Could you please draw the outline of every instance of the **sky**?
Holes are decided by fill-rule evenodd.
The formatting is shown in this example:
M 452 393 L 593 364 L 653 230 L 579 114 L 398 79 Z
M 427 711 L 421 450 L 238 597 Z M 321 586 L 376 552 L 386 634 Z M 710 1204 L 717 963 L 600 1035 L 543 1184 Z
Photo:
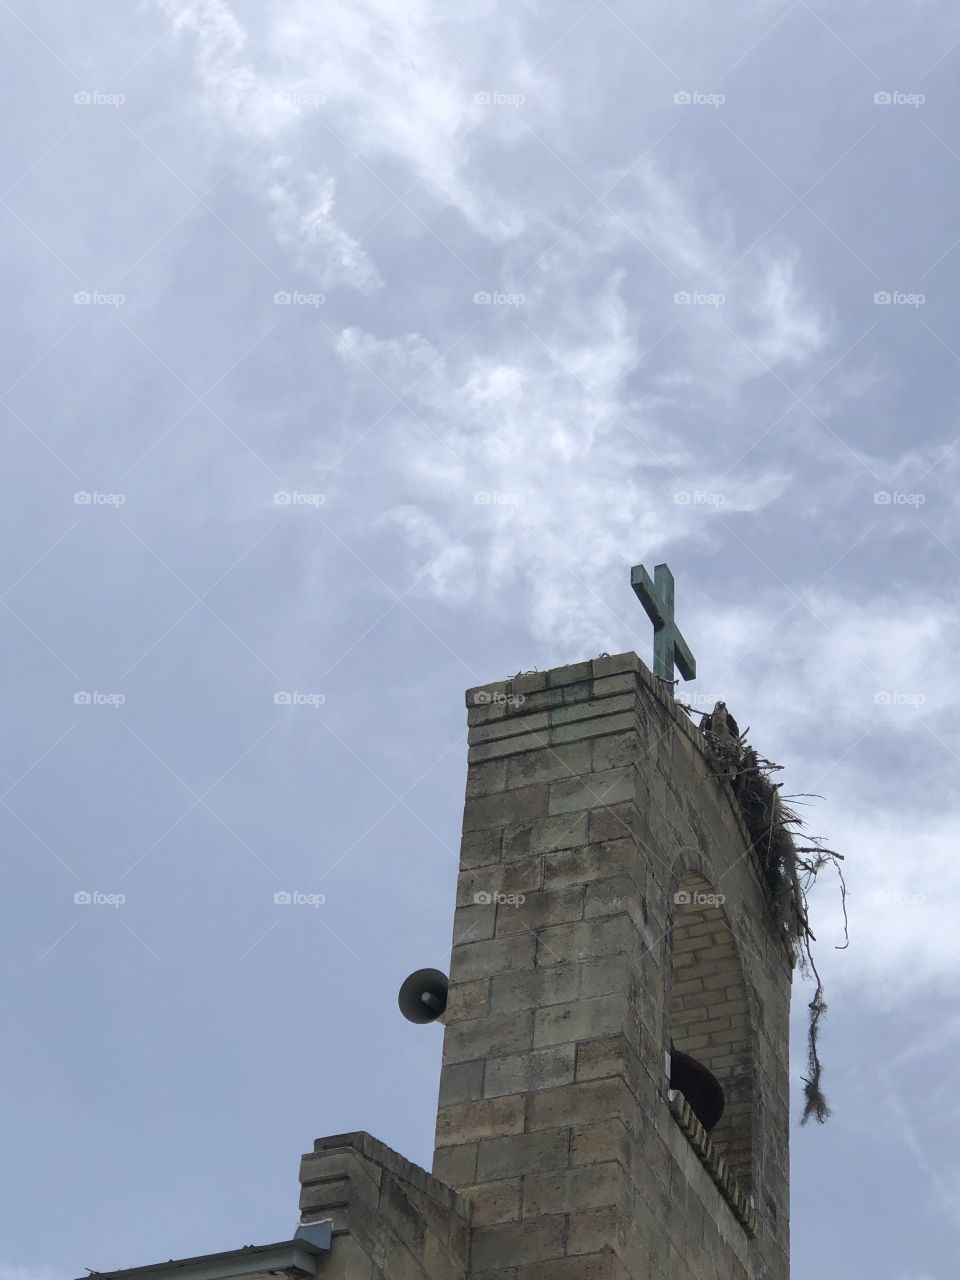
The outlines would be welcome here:
M 465 687 L 608 652 L 651 654 L 651 629 L 628 584 L 631 564 L 669 562 L 699 677 L 680 696 L 700 710 L 722 697 L 761 753 L 783 765 L 784 793 L 803 797 L 810 831 L 845 855 L 851 942 L 845 951 L 836 881 L 815 889 L 811 911 L 829 1007 L 821 1041 L 831 1121 L 799 1128 L 806 985 L 795 987 L 792 1228 L 795 1277 L 945 1280 L 955 1274 L 960 1211 L 955 1055 L 960 1042 L 958 804 L 958 516 L 960 14 L 946 2 L 699 2 L 418 0 L 102 0 L 93 8 L 0 0 L 2 135 L 2 638 L 6 657 L 0 771 L 0 1146 L 0 1280 L 54 1280 L 289 1237 L 297 1217 L 297 1160 L 318 1136 L 361 1128 L 429 1167 L 442 1035 L 400 1020 L 395 991 L 412 968 L 447 965 L 465 771 Z

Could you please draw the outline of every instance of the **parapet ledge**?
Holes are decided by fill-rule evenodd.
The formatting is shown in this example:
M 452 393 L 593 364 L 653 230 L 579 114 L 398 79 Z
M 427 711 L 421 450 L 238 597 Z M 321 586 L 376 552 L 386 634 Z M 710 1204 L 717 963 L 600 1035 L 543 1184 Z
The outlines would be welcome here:
M 431 1199 L 435 1204 L 468 1221 L 471 1214 L 471 1203 L 440 1180 L 365 1131 L 356 1131 L 315 1139 L 313 1152 L 303 1157 L 305 1174 L 313 1173 L 315 1177 L 303 1176 L 301 1180 L 305 1185 L 312 1181 L 325 1179 L 323 1157 L 351 1150 L 362 1159 L 414 1188 Z
M 716 1150 L 707 1132 L 692 1110 L 685 1096 L 678 1090 L 668 1090 L 667 1097 L 669 1107 L 680 1128 L 736 1218 L 750 1237 L 756 1236 L 759 1224 L 758 1214 L 752 1197 L 746 1194 L 720 1154 Z

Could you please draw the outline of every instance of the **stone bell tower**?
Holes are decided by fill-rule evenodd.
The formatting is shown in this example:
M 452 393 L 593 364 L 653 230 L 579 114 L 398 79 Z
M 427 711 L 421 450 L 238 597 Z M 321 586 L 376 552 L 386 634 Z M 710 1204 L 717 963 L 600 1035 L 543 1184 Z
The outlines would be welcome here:
M 793 962 L 784 939 L 771 920 L 748 835 L 730 781 L 717 775 L 700 731 L 635 654 L 627 652 L 471 690 L 467 694 L 470 749 L 433 1174 L 471 1205 L 466 1274 L 473 1280 L 780 1280 L 788 1278 L 788 1017 Z M 724 1115 L 708 1135 L 682 1090 L 670 1087 L 670 1067 L 685 1055 L 703 1066 L 724 1091 Z

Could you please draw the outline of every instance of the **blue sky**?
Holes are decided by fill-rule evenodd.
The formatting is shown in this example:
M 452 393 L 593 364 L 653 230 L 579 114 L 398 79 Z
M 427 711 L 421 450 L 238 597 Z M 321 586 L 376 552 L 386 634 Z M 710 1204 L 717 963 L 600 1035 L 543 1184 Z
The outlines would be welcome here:
M 284 1237 L 295 1222 L 297 1158 L 318 1135 L 363 1127 L 423 1164 L 430 1160 L 441 1036 L 398 1019 L 395 989 L 410 968 L 446 963 L 465 768 L 463 688 L 606 651 L 650 653 L 650 629 L 629 588 L 629 566 L 668 559 L 700 678 L 683 693 L 701 708 L 722 696 L 762 753 L 785 764 L 785 791 L 815 794 L 809 826 L 847 856 L 852 944 L 844 953 L 834 886 L 817 890 L 813 907 L 831 1008 L 822 1043 L 834 1119 L 794 1134 L 794 1274 L 938 1280 L 953 1274 L 960 1220 L 952 1062 L 960 1035 L 957 910 L 957 446 L 960 139 L 960 16 L 946 3 L 486 3 L 272 0 L 102 0 L 94 13 L 2 0 L 3 195 L 3 609 L 6 668 L 2 770 L 0 1131 L 8 1175 L 0 1204 L 1 1280 L 49 1280 Z M 799 1083 L 806 988 L 797 986 L 794 1080 Z M 296 891 L 315 901 L 276 905 L 273 894 Z

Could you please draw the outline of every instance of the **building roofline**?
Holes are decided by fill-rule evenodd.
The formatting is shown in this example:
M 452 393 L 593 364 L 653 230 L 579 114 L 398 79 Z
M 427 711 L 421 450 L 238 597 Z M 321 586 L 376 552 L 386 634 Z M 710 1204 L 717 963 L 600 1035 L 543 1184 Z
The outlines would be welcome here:
M 319 1265 L 332 1246 L 332 1220 L 326 1220 L 298 1227 L 293 1239 L 264 1245 L 250 1245 L 238 1249 L 115 1271 L 94 1271 L 80 1280 L 192 1280 L 232 1280 L 272 1272 L 281 1272 L 291 1276 L 316 1276 Z

